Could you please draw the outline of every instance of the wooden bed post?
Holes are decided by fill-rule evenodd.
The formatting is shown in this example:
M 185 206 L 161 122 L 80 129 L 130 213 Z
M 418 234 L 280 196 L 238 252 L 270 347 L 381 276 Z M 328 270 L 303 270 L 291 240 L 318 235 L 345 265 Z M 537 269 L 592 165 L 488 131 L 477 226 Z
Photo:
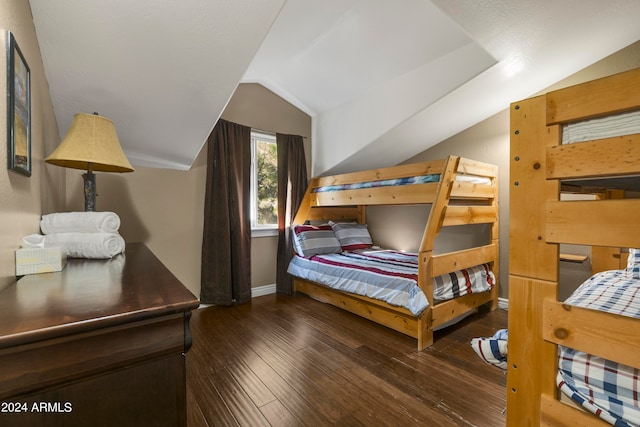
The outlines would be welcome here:
M 492 267 L 492 271 L 494 272 L 496 283 L 492 291 L 492 296 L 491 311 L 498 309 L 499 301 L 499 286 L 500 282 L 499 278 L 500 274 L 500 263 L 499 261 L 500 257 L 499 234 L 499 206 L 498 197 L 499 191 L 497 174 L 493 179 L 493 183 L 495 190 L 496 197 L 493 200 L 491 204 L 495 209 L 497 213 L 497 217 L 495 222 L 491 223 L 490 228 L 490 243 L 496 246 L 496 253 Z
M 308 186 L 304 196 L 293 220 L 292 225 L 297 225 L 304 224 L 307 219 L 310 215 L 311 205 L 311 194 L 312 190 L 316 187 L 317 178 L 313 178 L 310 182 Z
M 423 326 L 428 329 L 428 338 L 430 346 L 433 341 L 433 332 L 431 326 L 434 320 L 431 312 L 433 307 L 435 306 L 433 296 L 433 282 L 432 261 L 435 239 L 442 227 L 445 214 L 451 191 L 452 177 L 456 172 L 459 160 L 459 157 L 449 156 L 447 160 L 440 178 L 438 186 L 437 197 L 432 204 L 423 236 L 419 252 L 419 285 L 427 297 L 429 304 L 429 315 L 427 320 L 428 324 Z M 449 188 L 442 188 L 446 186 Z
M 512 104 L 511 110 L 510 217 L 509 284 L 509 349 L 507 383 L 507 426 L 540 426 L 540 414 L 541 394 L 552 396 L 556 393 L 553 371 L 557 371 L 557 360 L 556 347 L 542 338 L 542 311 L 544 298 L 556 299 L 559 270 L 558 245 L 545 243 L 546 201 L 559 200 L 559 184 L 557 180 L 545 180 L 546 147 L 559 144 L 559 126 L 547 127 L 545 97 L 541 96 Z
M 591 251 L 591 270 L 592 274 L 603 271 L 623 269 L 627 266 L 625 260 L 621 255 L 621 247 L 592 246 Z M 624 190 L 609 190 L 601 197 L 608 199 L 620 199 L 624 198 Z

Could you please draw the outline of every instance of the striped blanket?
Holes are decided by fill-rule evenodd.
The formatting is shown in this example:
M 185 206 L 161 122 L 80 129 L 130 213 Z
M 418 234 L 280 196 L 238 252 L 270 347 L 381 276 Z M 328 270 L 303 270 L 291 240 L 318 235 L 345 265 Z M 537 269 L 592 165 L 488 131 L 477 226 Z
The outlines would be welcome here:
M 640 111 L 634 111 L 567 124 L 563 126 L 562 137 L 562 144 L 570 144 L 574 143 L 633 134 L 640 133 Z
M 294 276 L 321 284 L 335 289 L 384 301 L 391 305 L 404 307 L 417 317 L 428 305 L 427 299 L 418 284 L 418 254 L 390 250 L 372 249 L 360 249 L 336 254 L 318 255 L 308 258 L 294 256 L 287 271 Z M 434 278 L 434 300 L 441 301 L 472 293 L 483 292 L 492 289 L 496 279 L 487 264 L 478 266 Z

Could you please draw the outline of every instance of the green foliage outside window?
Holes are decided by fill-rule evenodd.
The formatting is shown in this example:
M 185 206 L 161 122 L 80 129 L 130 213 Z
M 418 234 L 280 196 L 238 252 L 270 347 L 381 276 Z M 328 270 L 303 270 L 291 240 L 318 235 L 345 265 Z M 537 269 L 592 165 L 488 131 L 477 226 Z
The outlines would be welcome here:
M 277 169 L 277 146 L 275 143 L 257 140 L 256 150 L 257 156 L 257 225 L 266 225 L 277 224 L 278 220 L 278 202 Z

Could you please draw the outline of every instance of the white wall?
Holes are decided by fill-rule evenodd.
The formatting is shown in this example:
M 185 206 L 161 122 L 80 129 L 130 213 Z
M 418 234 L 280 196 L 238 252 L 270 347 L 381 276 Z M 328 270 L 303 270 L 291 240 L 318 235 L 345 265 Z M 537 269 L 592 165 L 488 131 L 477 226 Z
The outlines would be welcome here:
M 143 242 L 195 296 L 200 296 L 201 257 L 206 169 L 207 146 L 205 145 L 189 171 L 137 167 L 134 172 L 122 174 L 108 173 L 97 173 L 97 209 L 115 211 L 121 218 L 122 225 L 120 231 L 127 242 Z M 306 136 L 305 144 L 309 153 L 311 126 L 311 118 L 258 84 L 243 84 L 238 87 L 223 114 L 224 119 L 259 129 Z M 252 239 L 252 287 L 275 284 L 277 237 L 263 237 Z M 65 210 L 83 210 L 82 171 L 69 170 L 67 181 L 68 195 Z
M 439 159 L 451 155 L 456 155 L 490 163 L 497 165 L 499 169 L 500 251 L 500 297 L 508 298 L 509 202 L 509 175 L 510 155 L 509 110 L 505 110 L 484 121 L 403 162 L 410 163 Z M 387 212 L 381 219 L 375 211 L 368 212 L 367 221 L 374 224 L 371 228 L 372 236 L 378 236 L 387 247 L 400 248 L 413 245 L 416 238 L 421 237 L 426 219 L 423 212 L 408 207 L 406 212 L 392 214 Z M 542 93 L 632 69 L 640 66 L 640 41 L 579 72 L 543 91 Z M 378 224 L 397 224 L 399 223 L 408 224 L 411 230 L 393 233 Z M 482 102 L 482 100 L 469 100 L 469 102 Z M 454 236 L 456 240 L 462 236 Z M 514 98 L 514 102 L 520 101 Z

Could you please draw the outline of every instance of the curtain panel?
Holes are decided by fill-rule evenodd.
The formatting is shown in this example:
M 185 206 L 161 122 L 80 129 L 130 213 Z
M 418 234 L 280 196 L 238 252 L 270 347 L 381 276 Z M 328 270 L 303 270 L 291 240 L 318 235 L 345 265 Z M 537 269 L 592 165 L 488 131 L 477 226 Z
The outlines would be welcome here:
M 227 305 L 249 301 L 251 297 L 251 265 L 250 261 L 251 243 L 250 200 L 251 144 L 251 128 L 220 119 L 208 139 L 207 171 L 205 198 L 201 272 L 201 303 Z
M 276 134 L 278 161 L 278 239 L 276 285 L 276 293 L 293 294 L 293 285 L 291 277 L 287 272 L 289 262 L 293 255 L 292 237 L 290 229 L 291 223 L 304 196 L 308 185 L 306 160 L 304 150 L 303 137 L 295 135 Z

